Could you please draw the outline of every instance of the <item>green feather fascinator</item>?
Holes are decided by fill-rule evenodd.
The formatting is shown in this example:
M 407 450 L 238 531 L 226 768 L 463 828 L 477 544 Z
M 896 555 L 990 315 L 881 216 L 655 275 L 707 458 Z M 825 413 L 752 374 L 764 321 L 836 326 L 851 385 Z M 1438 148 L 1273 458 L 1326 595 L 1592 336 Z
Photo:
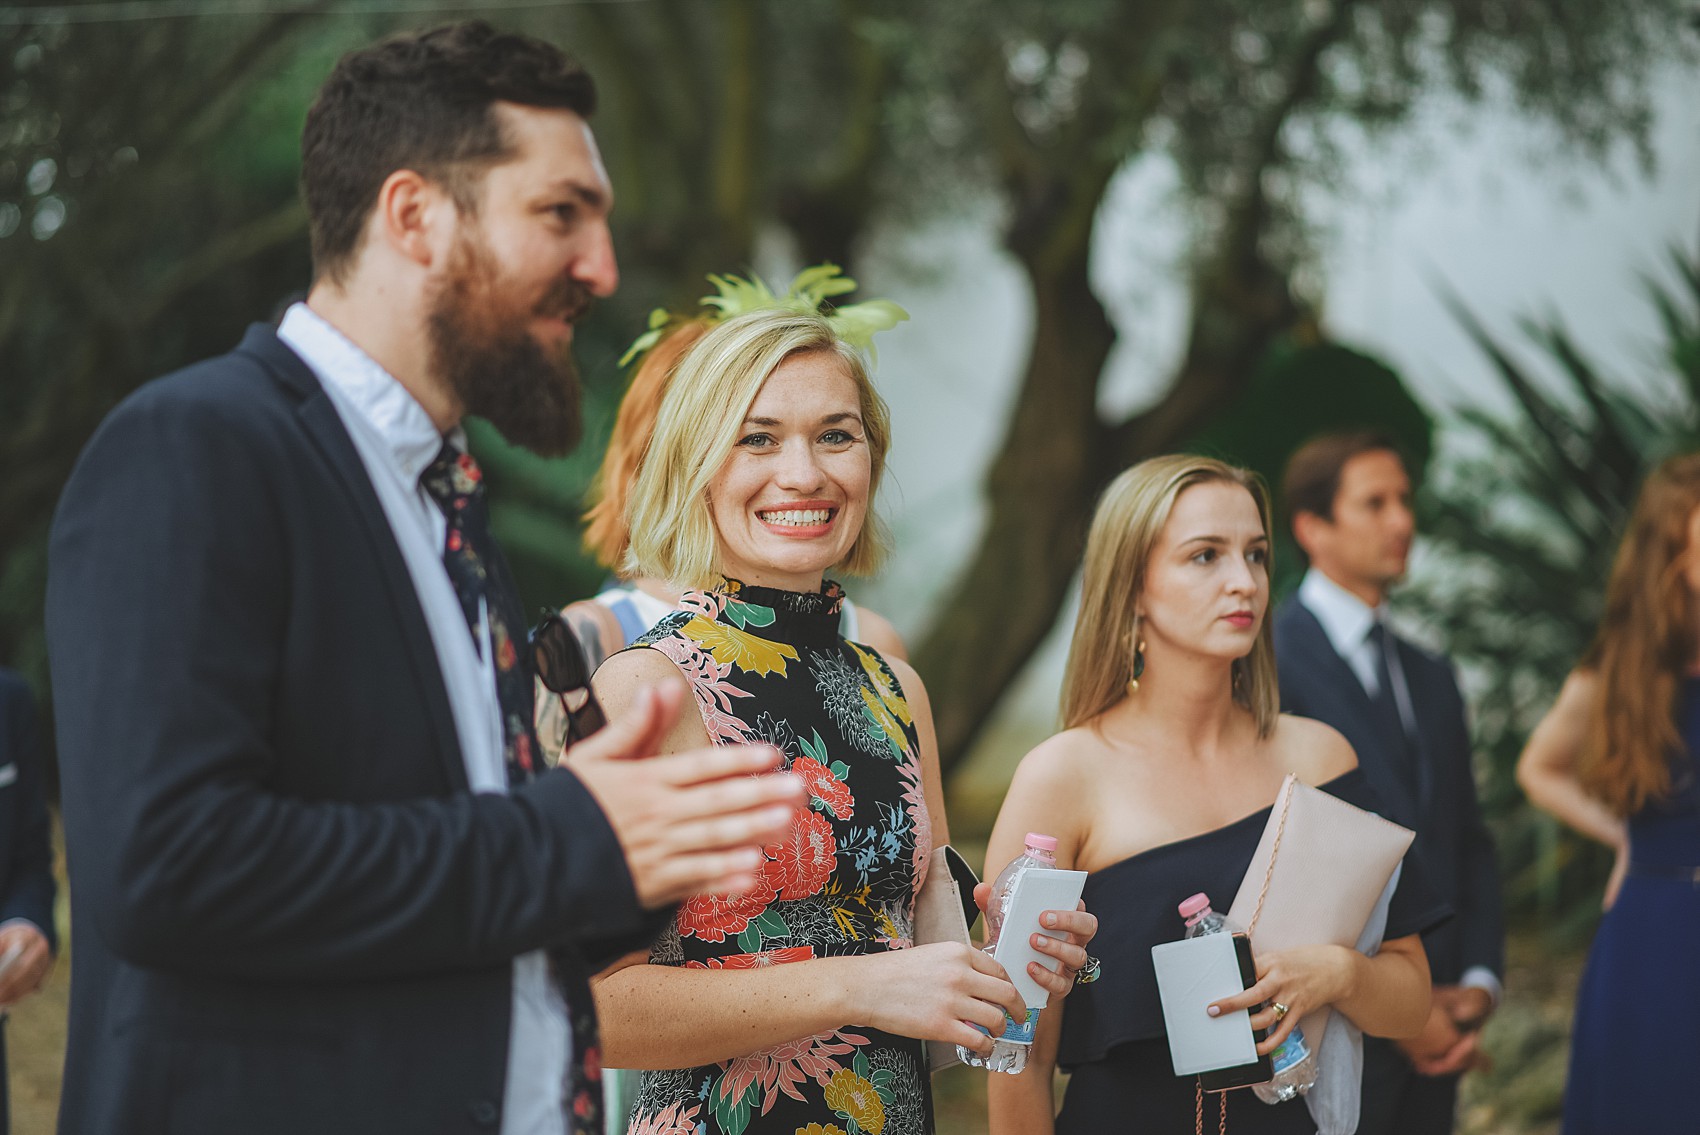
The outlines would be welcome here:
M 753 273 L 747 278 L 711 274 L 707 278 L 717 291 L 700 299 L 700 305 L 714 313 L 706 317 L 717 323 L 752 311 L 780 309 L 812 314 L 823 314 L 839 338 L 877 360 L 873 336 L 909 319 L 908 313 L 895 302 L 880 299 L 831 308 L 830 299 L 855 291 L 857 282 L 843 275 L 838 265 L 824 262 L 799 272 L 783 295 L 776 295 L 769 285 Z M 622 368 L 658 343 L 676 317 L 664 308 L 651 311 L 646 332 L 632 344 L 618 362 Z

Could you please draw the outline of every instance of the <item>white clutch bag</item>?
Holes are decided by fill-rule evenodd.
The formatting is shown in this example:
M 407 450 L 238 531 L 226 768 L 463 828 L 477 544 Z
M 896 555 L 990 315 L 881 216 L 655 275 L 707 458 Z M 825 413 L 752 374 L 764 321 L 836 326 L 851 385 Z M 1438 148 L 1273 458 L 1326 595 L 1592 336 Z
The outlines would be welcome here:
M 1303 945 L 1330 944 L 1354 947 L 1415 836 L 1412 831 L 1318 789 L 1287 776 L 1260 841 L 1227 916 L 1248 929 L 1255 957 Z M 1307 1014 L 1301 1022 L 1308 1046 L 1318 1051 L 1332 1010 L 1323 1007 Z

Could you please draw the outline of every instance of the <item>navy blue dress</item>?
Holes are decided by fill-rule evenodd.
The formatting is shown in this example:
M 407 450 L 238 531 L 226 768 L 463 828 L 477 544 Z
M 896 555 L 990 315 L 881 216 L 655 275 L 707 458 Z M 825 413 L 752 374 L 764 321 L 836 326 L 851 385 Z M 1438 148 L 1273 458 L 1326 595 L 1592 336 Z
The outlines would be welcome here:
M 1148 1135 L 1180 1135 L 1194 1131 L 1195 1078 L 1174 1075 L 1150 952 L 1152 945 L 1182 938 L 1185 928 L 1175 908 L 1188 896 L 1201 890 L 1225 906 L 1236 894 L 1272 811 L 1268 807 L 1224 827 L 1154 848 L 1089 874 L 1083 893 L 1086 907 L 1100 919 L 1092 948 L 1103 964 L 1099 981 L 1075 988 L 1064 1002 L 1058 1064 L 1071 1074 L 1055 1129 L 1057 1135 L 1137 1130 Z M 1247 1089 L 1224 1093 L 1233 1135 L 1314 1135 L 1316 1128 L 1302 1099 L 1266 1106 Z M 1409 854 L 1389 908 L 1386 940 L 1424 932 L 1450 913 Z M 1360 771 L 1354 770 L 1319 787 L 1365 810 L 1381 811 L 1377 797 Z M 1205 1102 L 1207 1128 L 1215 1130 L 1217 1101 L 1211 1096 Z
M 1597 930 L 1578 993 L 1569 1072 L 1564 1104 L 1563 1135 L 1617 1135 L 1700 1130 L 1700 1109 L 1692 1082 L 1700 1067 L 1700 886 L 1692 872 L 1700 865 L 1700 784 L 1692 757 L 1685 755 L 1673 762 L 1673 792 L 1628 819 L 1632 870 Z M 1700 679 L 1688 678 L 1684 685 L 1677 723 L 1689 753 L 1700 753 Z

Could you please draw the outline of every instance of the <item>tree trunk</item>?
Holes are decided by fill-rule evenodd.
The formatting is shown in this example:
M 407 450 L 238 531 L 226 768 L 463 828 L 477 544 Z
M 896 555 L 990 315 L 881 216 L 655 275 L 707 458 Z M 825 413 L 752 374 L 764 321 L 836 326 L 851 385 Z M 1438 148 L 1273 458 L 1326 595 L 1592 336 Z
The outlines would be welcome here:
M 1028 272 L 1034 291 L 1036 333 L 1004 443 L 987 476 L 989 520 L 961 579 L 914 658 L 928 684 L 944 771 L 961 763 L 1001 698 L 1054 625 L 1081 559 L 1092 508 L 1104 485 L 1123 468 L 1182 443 L 1243 390 L 1270 345 L 1298 316 L 1284 271 L 1270 261 L 1263 247 L 1272 210 L 1263 190 L 1264 175 L 1282 162 L 1281 133 L 1288 119 L 1315 91 L 1322 53 L 1345 32 L 1352 1 L 1339 0 L 1308 32 L 1290 58 L 1281 93 L 1263 110 L 1237 164 L 1213 252 L 1198 262 L 1186 356 L 1165 394 L 1154 406 L 1112 427 L 1102 422 L 1095 407 L 1099 380 L 1116 335 L 1090 288 L 1087 269 L 1094 213 L 1114 166 L 1094 171 L 1080 162 L 1043 161 L 1023 135 L 1007 131 L 1003 154 L 1017 208 L 1006 241 Z M 1035 172 L 1073 168 L 1072 182 Z M 1152 104 L 1161 93 L 1155 81 L 1141 85 Z
M 1098 380 L 1117 335 L 1089 285 L 1089 229 L 1065 248 L 1016 240 L 1033 290 L 1035 321 L 1029 358 L 1004 440 L 987 476 L 988 517 L 977 551 L 914 659 L 928 683 L 943 764 L 947 770 L 964 755 L 989 714 L 1055 622 L 1077 565 L 1096 487 L 1103 479 L 1105 431 L 1096 411 Z M 1027 216 L 1015 236 L 1045 228 L 1038 217 Z

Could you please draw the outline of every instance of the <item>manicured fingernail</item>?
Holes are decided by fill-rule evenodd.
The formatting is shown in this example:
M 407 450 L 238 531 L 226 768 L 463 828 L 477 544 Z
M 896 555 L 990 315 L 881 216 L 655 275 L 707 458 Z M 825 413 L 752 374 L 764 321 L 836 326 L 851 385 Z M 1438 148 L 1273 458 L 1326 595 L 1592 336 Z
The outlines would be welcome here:
M 1207 1014 L 1212 1017 L 1216 1017 L 1220 1015 L 1221 1010 L 1219 1006 L 1213 1005 L 1207 1007 Z
M 1042 924 L 1047 927 L 1052 928 L 1056 927 L 1059 921 L 1056 915 L 1049 913 L 1042 915 Z

